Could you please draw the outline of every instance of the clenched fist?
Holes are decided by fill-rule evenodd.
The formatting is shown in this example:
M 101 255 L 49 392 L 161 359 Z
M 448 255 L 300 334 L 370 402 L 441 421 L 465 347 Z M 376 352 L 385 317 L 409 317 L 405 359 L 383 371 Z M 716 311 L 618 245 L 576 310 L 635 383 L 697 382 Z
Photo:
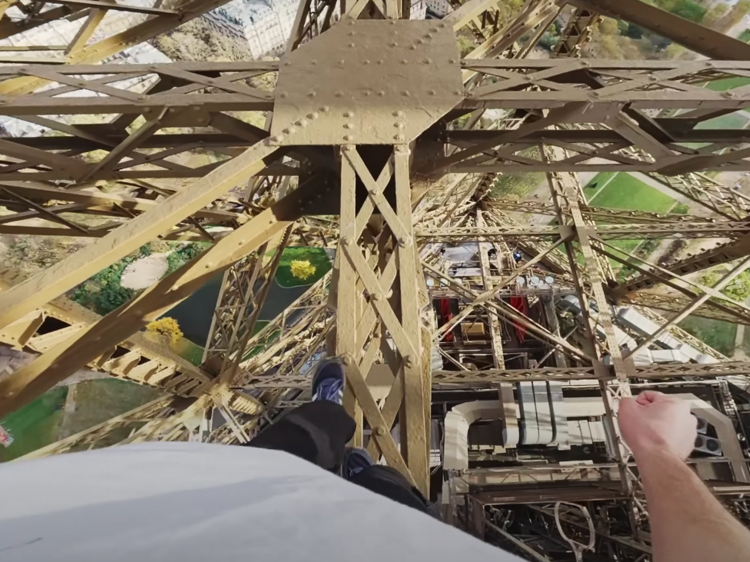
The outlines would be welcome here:
M 637 461 L 653 452 L 670 452 L 684 461 L 693 449 L 696 436 L 697 419 L 690 413 L 690 406 L 688 402 L 668 396 L 660 392 L 646 391 L 633 398 L 621 399 L 619 410 L 619 424 L 622 435 Z

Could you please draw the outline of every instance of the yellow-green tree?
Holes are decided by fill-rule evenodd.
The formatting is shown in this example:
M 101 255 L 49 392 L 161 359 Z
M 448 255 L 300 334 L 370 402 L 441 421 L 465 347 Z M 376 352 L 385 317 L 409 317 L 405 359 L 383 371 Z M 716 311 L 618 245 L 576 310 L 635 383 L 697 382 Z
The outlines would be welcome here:
M 292 260 L 290 266 L 290 270 L 293 277 L 303 280 L 305 280 L 314 275 L 316 271 L 316 267 L 311 264 L 309 260 Z
M 183 336 L 183 333 L 180 328 L 178 322 L 174 318 L 168 317 L 163 317 L 149 323 L 146 327 L 147 334 L 166 340 L 173 345 L 177 343 Z

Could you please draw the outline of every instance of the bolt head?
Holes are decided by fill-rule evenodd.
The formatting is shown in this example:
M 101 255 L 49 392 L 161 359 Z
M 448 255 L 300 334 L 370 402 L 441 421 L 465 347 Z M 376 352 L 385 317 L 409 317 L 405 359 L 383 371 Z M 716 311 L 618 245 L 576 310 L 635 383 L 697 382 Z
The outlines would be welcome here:
M 347 366 L 348 366 L 352 365 L 352 361 L 351 357 L 347 354 L 342 357 L 342 363 Z
M 376 435 L 381 436 L 385 435 L 385 429 L 382 427 L 379 426 L 374 428 L 374 431 Z

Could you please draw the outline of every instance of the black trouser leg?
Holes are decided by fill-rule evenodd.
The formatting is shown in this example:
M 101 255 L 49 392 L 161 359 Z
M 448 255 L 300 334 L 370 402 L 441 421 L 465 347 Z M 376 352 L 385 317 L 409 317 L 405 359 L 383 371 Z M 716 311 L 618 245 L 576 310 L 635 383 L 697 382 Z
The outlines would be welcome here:
M 330 471 L 336 470 L 342 463 L 346 445 L 354 435 L 356 424 L 339 404 L 326 401 L 318 401 L 304 404 L 294 409 L 281 419 L 270 426 L 249 442 L 247 446 L 270 449 L 281 450 L 299 457 Z
M 418 490 L 410 484 L 404 476 L 394 468 L 380 465 L 374 465 L 363 470 L 353 476 L 350 481 L 371 491 L 407 506 L 427 513 L 427 502 Z
M 247 446 L 285 451 L 330 471 L 336 470 L 342 463 L 346 445 L 354 435 L 356 425 L 341 405 L 326 401 L 306 403 L 295 409 L 278 421 L 270 426 L 249 442 Z M 377 465 L 365 468 L 350 480 L 356 484 L 404 505 L 426 512 L 427 503 L 418 491 L 396 470 L 390 467 Z

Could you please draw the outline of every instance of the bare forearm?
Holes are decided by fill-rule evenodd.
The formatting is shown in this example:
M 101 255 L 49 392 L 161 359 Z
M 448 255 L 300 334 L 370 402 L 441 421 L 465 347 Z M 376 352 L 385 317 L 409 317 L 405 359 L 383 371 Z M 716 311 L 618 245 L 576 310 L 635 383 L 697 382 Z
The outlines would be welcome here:
M 655 562 L 704 562 L 708 560 L 721 560 L 725 562 L 745 562 L 750 559 L 750 533 L 713 496 L 696 474 L 678 457 L 668 452 L 655 452 L 637 460 L 646 495 L 651 524 L 651 531 Z

